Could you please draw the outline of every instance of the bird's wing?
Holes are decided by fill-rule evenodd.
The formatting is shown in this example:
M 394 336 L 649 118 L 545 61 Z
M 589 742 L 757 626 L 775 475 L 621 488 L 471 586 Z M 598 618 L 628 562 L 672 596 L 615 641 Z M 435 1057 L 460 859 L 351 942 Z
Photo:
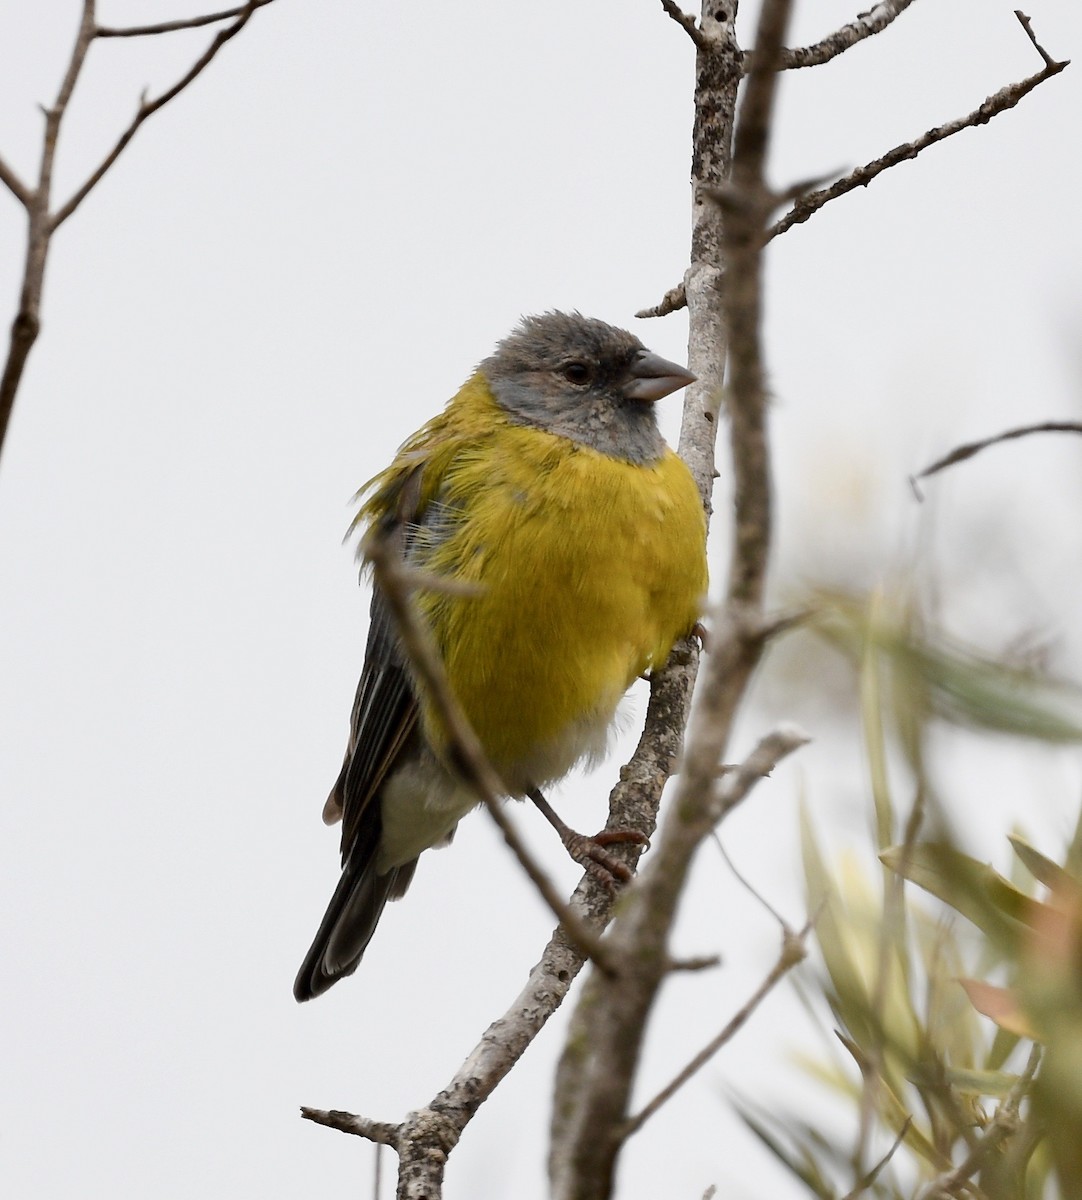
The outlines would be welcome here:
M 369 841 L 373 852 L 380 835 L 379 806 L 372 801 L 416 726 L 419 709 L 412 682 L 385 595 L 377 585 L 373 589 L 366 654 L 351 715 L 350 733 L 342 768 L 324 808 L 325 821 L 343 820 L 341 848 L 344 864 L 356 847 L 362 850 Z M 397 497 L 394 510 L 383 519 L 380 527 L 397 553 L 405 559 L 420 515 L 420 467 L 408 476 Z

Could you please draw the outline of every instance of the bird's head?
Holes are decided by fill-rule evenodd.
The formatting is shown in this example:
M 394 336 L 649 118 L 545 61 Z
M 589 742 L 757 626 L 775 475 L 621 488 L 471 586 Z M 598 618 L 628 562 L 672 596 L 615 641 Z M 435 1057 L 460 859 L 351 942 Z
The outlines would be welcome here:
M 634 334 L 576 313 L 552 312 L 525 318 L 480 365 L 497 401 L 516 422 L 535 426 L 590 447 L 609 456 L 640 464 L 656 462 L 666 447 L 657 427 L 652 403 L 693 381 L 695 377 L 685 368 L 648 351 Z

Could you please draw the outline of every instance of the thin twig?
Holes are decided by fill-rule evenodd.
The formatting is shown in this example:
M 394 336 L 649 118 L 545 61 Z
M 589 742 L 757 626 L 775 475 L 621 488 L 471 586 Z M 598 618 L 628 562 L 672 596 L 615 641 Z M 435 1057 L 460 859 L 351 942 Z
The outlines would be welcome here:
M 646 319 L 665 316 L 686 307 L 687 301 L 684 284 L 682 283 L 667 291 L 660 302 L 653 306 L 638 311 L 634 314 L 638 318 Z
M 15 197 L 24 208 L 29 208 L 31 201 L 31 191 L 22 181 L 11 167 L 0 156 L 0 181 Z
M 806 957 L 805 942 L 812 926 L 809 922 L 797 933 L 786 930 L 783 936 L 783 945 L 777 961 L 752 995 L 717 1035 L 687 1063 L 685 1067 L 634 1116 L 627 1121 L 620 1132 L 624 1140 L 636 1133 L 640 1127 L 722 1048 L 734 1037 L 781 979 Z
M 678 24 L 685 30 L 698 49 L 705 49 L 709 45 L 708 38 L 698 26 L 694 17 L 682 10 L 674 0 L 660 0 L 664 11 Z
M 1016 17 L 1045 63 L 1044 69 L 1020 82 L 1006 86 L 987 98 L 983 104 L 965 117 L 927 131 L 921 138 L 897 146 L 882 156 L 854 170 L 828 187 L 808 192 L 799 197 L 789 211 L 767 230 L 766 238 L 771 239 L 806 221 L 828 203 L 860 187 L 865 187 L 881 173 L 903 162 L 915 159 L 923 150 L 965 129 L 988 123 L 995 116 L 1015 106 L 1031 91 L 1047 79 L 1059 73 L 1069 65 L 1069 60 L 1058 62 L 1050 56 L 1034 35 L 1029 17 L 1017 9 Z M 885 1 L 856 22 L 812 47 L 784 51 L 785 56 L 806 55 L 809 61 L 786 61 L 786 67 L 814 66 L 834 56 L 820 57 L 823 49 L 845 34 L 838 53 L 880 29 L 867 27 L 867 22 L 892 10 L 888 24 L 913 0 Z M 669 290 L 658 304 L 636 312 L 638 318 L 660 317 L 685 308 L 687 304 L 685 285 L 679 284 Z M 847 32 L 866 28 L 866 32 L 857 37 Z
M 853 1189 L 844 1196 L 842 1200 L 855 1200 L 872 1186 L 882 1171 L 889 1163 L 902 1144 L 912 1124 L 913 1116 L 907 1116 L 889 1149 L 875 1165 L 861 1178 Z
M 372 564 L 374 579 L 386 598 L 410 664 L 422 680 L 446 730 L 453 758 L 466 783 L 473 789 L 494 820 L 522 867 L 577 948 L 607 972 L 616 970 L 611 954 L 570 908 L 517 833 L 501 802 L 508 792 L 489 760 L 453 693 L 429 632 L 418 616 L 410 598 L 411 590 L 408 568 L 404 569 L 388 544 L 377 532 L 363 540 L 364 558 Z
M 767 231 L 766 238 L 772 238 L 807 220 L 831 201 L 859 187 L 865 187 L 881 173 L 903 162 L 914 159 L 924 150 L 966 129 L 986 124 L 994 117 L 1012 108 L 1039 85 L 1064 70 L 1070 61 L 1055 62 L 1038 46 L 1046 64 L 1041 71 L 1017 83 L 1008 85 L 996 92 L 966 116 L 933 128 L 917 139 L 895 147 L 882 156 L 858 168 L 828 187 L 811 192 L 796 201 L 791 209 Z M 1020 19 L 1031 40 L 1037 45 L 1027 21 Z
M 795 725 L 787 723 L 766 735 L 759 741 L 749 756 L 737 766 L 727 770 L 717 786 L 711 808 L 716 820 L 720 821 L 739 805 L 759 782 L 770 775 L 776 766 L 786 757 L 811 741 L 810 735 Z
M 963 444 L 936 460 L 932 464 L 911 477 L 910 481 L 919 498 L 923 497 L 916 482 L 974 456 L 990 446 L 1038 433 L 1050 432 L 1082 434 L 1082 422 L 1072 421 L 1048 421 L 1014 428 L 981 440 Z
M 302 1106 L 300 1110 L 302 1118 L 339 1131 L 364 1138 L 379 1145 L 386 1145 L 397 1150 L 402 1129 L 402 1125 L 375 1121 L 340 1110 L 323 1110 Z
M 70 217 L 116 161 L 143 123 L 192 83 L 211 62 L 223 46 L 243 29 L 256 10 L 274 1 L 272 0 L 251 0 L 238 11 L 237 20 L 217 33 L 205 51 L 179 80 L 153 100 L 141 99 L 135 116 L 97 167 L 61 208 L 50 219 L 50 230 L 54 231 Z
M 56 98 L 52 106 L 45 110 L 45 123 L 37 184 L 34 189 L 25 191 L 24 202 L 28 217 L 24 265 L 17 312 L 12 323 L 9 348 L 0 379 L 0 449 L 5 440 L 16 395 L 31 351 L 40 331 L 40 313 L 44 275 L 52 228 L 49 216 L 53 172 L 60 127 L 92 41 L 95 22 L 95 0 L 84 0 L 75 42 Z
M 1029 16 L 1020 10 L 1014 10 L 1014 14 L 1019 21 L 1034 47 L 1041 56 L 1047 67 L 1052 68 L 1058 66 L 1035 36 Z
M 696 973 L 714 969 L 721 965 L 722 960 L 719 955 L 706 955 L 689 958 L 679 959 L 670 959 L 666 968 L 670 973 Z
M 914 0 L 882 0 L 867 12 L 862 14 L 849 24 L 837 30 L 816 44 L 806 47 L 785 49 L 782 54 L 781 69 L 795 69 L 821 65 L 831 60 L 860 42 L 885 30 Z
M 244 5 L 210 14 L 144 26 L 118 27 L 96 26 L 95 38 L 118 38 L 147 36 L 200 27 L 238 16 L 249 6 Z M 263 0 L 264 4 L 271 0 Z
M 751 883 L 747 878 L 737 867 L 733 859 L 728 852 L 716 829 L 713 834 L 713 840 L 724 862 L 735 879 L 764 909 L 778 924 L 784 932 L 790 927 L 778 911 Z
M 237 34 L 256 10 L 274 0 L 251 0 L 240 8 L 203 17 L 128 30 L 103 29 L 96 24 L 96 0 L 83 0 L 78 32 L 57 97 L 51 107 L 44 109 L 45 125 L 37 184 L 34 188 L 27 187 L 6 162 L 0 159 L 0 181 L 22 203 L 28 214 L 28 231 L 19 306 L 12 324 L 9 349 L 0 378 L 0 449 L 5 441 L 13 407 L 29 355 L 39 333 L 43 280 L 53 232 L 73 213 L 116 160 L 142 123 L 192 82 L 210 62 L 224 43 Z M 205 53 L 178 82 L 150 103 L 143 97 L 135 117 L 102 162 L 63 207 L 52 213 L 52 182 L 60 129 L 92 42 L 100 37 L 127 36 L 206 24 L 236 14 L 236 22 L 218 33 Z

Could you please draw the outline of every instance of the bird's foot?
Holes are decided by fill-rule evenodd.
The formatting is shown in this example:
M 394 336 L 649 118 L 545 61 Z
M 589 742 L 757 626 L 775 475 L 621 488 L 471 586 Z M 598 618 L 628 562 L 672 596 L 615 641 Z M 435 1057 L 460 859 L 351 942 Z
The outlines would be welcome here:
M 608 852 L 605 847 L 612 845 L 630 845 L 649 846 L 649 840 L 641 831 L 630 829 L 606 829 L 592 836 L 581 834 L 565 826 L 560 837 L 570 856 L 608 889 L 613 890 L 617 884 L 629 882 L 633 876 L 631 868 L 624 862 Z
M 558 816 L 538 789 L 531 789 L 527 794 L 557 832 L 570 856 L 608 889 L 613 890 L 618 883 L 627 883 L 634 873 L 627 864 L 607 851 L 605 847 L 620 845 L 649 846 L 649 840 L 641 831 L 633 829 L 605 829 L 591 837 L 573 830 Z

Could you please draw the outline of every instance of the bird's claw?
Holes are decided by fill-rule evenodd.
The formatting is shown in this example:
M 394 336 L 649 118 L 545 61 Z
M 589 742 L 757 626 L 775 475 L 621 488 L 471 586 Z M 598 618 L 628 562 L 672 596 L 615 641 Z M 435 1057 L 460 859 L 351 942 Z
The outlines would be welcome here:
M 615 890 L 618 883 L 627 883 L 633 878 L 633 871 L 627 864 L 606 851 L 606 846 L 634 844 L 645 847 L 649 846 L 649 839 L 637 829 L 613 829 L 601 831 L 592 837 L 569 830 L 562 840 L 571 858 L 609 890 Z

